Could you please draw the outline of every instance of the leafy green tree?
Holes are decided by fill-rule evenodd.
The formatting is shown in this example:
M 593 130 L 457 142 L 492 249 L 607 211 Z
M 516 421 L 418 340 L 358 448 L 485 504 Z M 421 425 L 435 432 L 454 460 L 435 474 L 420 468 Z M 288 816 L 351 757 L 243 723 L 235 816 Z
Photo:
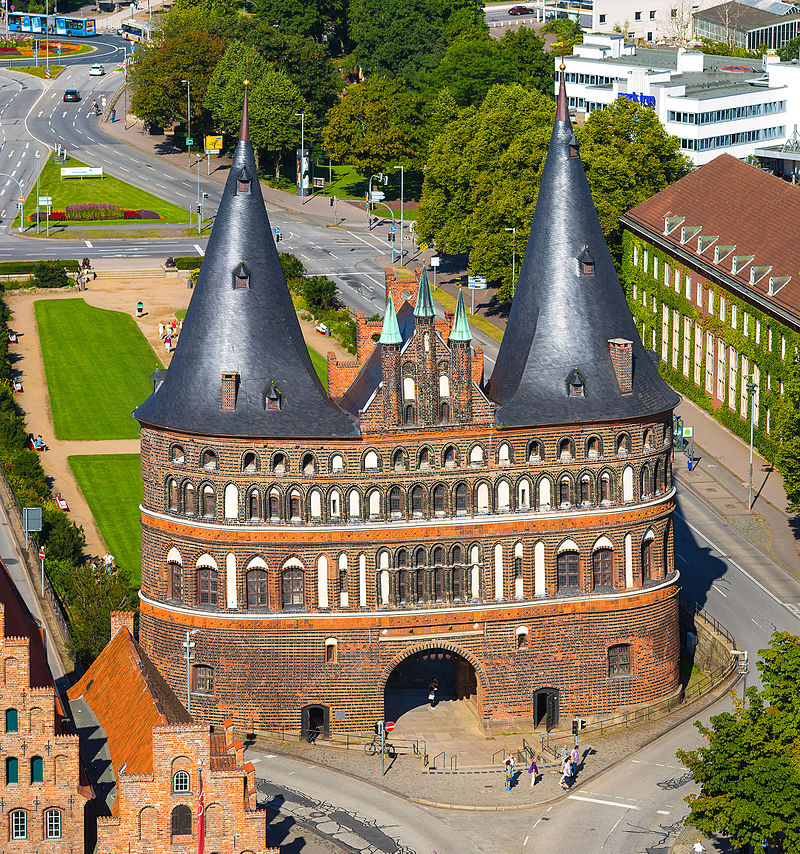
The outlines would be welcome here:
M 42 541 L 46 544 L 48 556 L 55 560 L 62 560 L 77 566 L 82 560 L 85 547 L 85 537 L 83 528 L 76 525 L 65 514 L 52 503 L 48 503 L 43 506 L 42 523 Z
M 701 788 L 700 793 L 686 798 L 691 810 L 686 822 L 706 834 L 720 833 L 729 837 L 735 846 L 749 846 L 761 851 L 762 840 L 786 853 L 800 851 L 800 770 L 798 766 L 800 707 L 797 685 L 800 678 L 800 638 L 776 631 L 768 649 L 759 651 L 763 660 L 758 663 L 764 689 L 749 688 L 746 701 L 734 700 L 734 710 L 712 717 L 708 727 L 696 722 L 705 743 L 696 750 L 678 750 L 678 758 L 686 765 Z
M 305 279 L 304 288 L 304 296 L 309 306 L 313 309 L 322 309 L 327 310 L 333 308 L 337 293 L 337 289 L 336 285 L 332 280 L 325 276 L 313 276 Z
M 343 0 L 256 0 L 252 7 L 255 15 L 278 27 L 282 31 L 308 37 L 317 41 L 328 40 L 336 40 L 341 44 L 348 30 L 348 3 Z
M 280 252 L 279 257 L 284 275 L 287 280 L 303 278 L 305 275 L 305 269 L 299 258 L 293 254 Z
M 790 61 L 799 58 L 800 52 L 800 35 L 790 40 L 777 49 L 778 57 L 784 62 Z
M 531 27 L 520 27 L 506 32 L 499 42 L 501 51 L 509 68 L 511 76 L 509 82 L 515 82 L 527 88 L 533 88 L 546 95 L 550 95 L 554 92 L 555 74 L 552 56 L 544 50 L 544 42 Z
M 69 280 L 65 271 L 63 264 L 57 261 L 41 261 L 33 268 L 33 280 L 36 287 L 45 288 L 57 288 L 69 286 Z
M 563 46 L 563 53 L 566 55 L 572 53 L 572 45 L 582 43 L 583 37 L 582 30 L 579 23 L 569 18 L 555 18 L 544 25 L 541 32 L 547 34 L 553 34 L 557 36 L 557 43 L 560 42 Z M 562 48 L 554 48 L 555 53 L 561 53 Z
M 355 55 L 362 68 L 368 73 L 402 78 L 411 83 L 417 80 L 420 74 L 437 66 L 448 44 L 460 34 L 477 32 L 485 28 L 482 4 L 477 0 L 351 0 L 351 33 L 356 44 Z
M 371 77 L 361 84 L 351 87 L 344 98 L 329 112 L 324 134 L 325 146 L 334 160 L 352 165 L 363 174 L 368 175 L 381 171 L 387 167 L 401 164 L 411 168 L 422 168 L 427 142 L 423 123 L 420 119 L 425 104 L 421 96 L 409 91 L 401 81 L 382 77 Z
M 778 446 L 775 458 L 775 465 L 783 477 L 788 509 L 800 512 L 800 362 L 796 355 L 789 366 L 789 371 L 784 382 L 784 394 L 778 405 L 776 413 L 776 434 Z
M 425 85 L 435 89 L 447 88 L 459 106 L 469 106 L 481 102 L 492 86 L 511 82 L 508 64 L 498 41 L 490 37 L 487 33 L 459 39 L 449 46 L 437 67 L 424 77 Z
M 295 114 L 305 112 L 307 105 L 297 89 L 285 73 L 271 68 L 253 47 L 234 41 L 229 45 L 214 72 L 209 83 L 205 102 L 215 120 L 227 133 L 234 134 L 238 132 L 244 95 L 244 79 L 251 80 L 248 94 L 250 139 L 254 147 L 273 154 L 275 175 L 279 177 L 279 168 L 282 155 L 294 147 L 300 140 L 299 120 Z
M 185 80 L 189 80 L 191 117 L 195 126 L 206 123 L 208 117 L 204 105 L 208 81 L 225 49 L 225 39 L 199 30 L 186 30 L 136 50 L 130 72 L 131 109 L 140 119 L 165 127 L 174 122 L 185 122 L 187 115 L 187 88 Z

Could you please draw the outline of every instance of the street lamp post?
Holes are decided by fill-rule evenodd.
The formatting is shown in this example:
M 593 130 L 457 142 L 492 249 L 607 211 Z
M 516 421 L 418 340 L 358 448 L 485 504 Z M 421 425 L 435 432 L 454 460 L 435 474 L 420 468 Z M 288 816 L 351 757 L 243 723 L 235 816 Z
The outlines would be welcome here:
M 186 671 L 186 688 L 187 712 L 191 715 L 191 691 L 190 672 L 191 668 L 190 663 L 193 657 L 193 650 L 195 646 L 195 642 L 191 640 L 191 636 L 198 634 L 199 629 L 194 629 L 186 632 L 186 638 L 183 644 L 185 649 Z
M 299 184 L 298 186 L 301 199 L 301 204 L 305 205 L 305 198 L 306 194 L 305 189 L 305 179 L 306 155 L 304 143 L 304 113 L 295 113 L 295 117 L 301 117 L 301 135 L 300 164 L 298 180 Z
M 748 494 L 748 509 L 752 511 L 753 501 L 752 491 L 753 477 L 753 455 L 754 433 L 754 426 L 755 394 L 758 387 L 754 380 L 754 374 L 749 374 L 746 388 L 750 399 L 750 432 L 749 455 L 749 471 Z
M 404 165 L 394 167 L 395 170 L 401 170 L 401 200 L 400 215 L 401 219 L 400 224 L 400 262 L 402 266 L 404 253 L 403 250 L 404 228 Z
M 187 85 L 187 139 L 191 141 L 191 125 L 190 102 L 190 81 L 188 79 L 180 81 Z M 187 143 L 188 161 L 189 166 L 191 166 L 191 145 Z
M 36 233 L 39 234 L 39 203 L 40 171 L 39 169 L 40 153 L 37 149 L 35 153 L 37 174 L 36 179 L 37 182 L 36 187 Z
M 512 296 L 515 291 L 516 283 L 516 227 L 506 227 L 505 232 L 512 232 L 513 245 L 512 252 Z
M 14 176 L 7 173 L 0 173 L 0 177 L 4 177 L 8 178 L 16 183 L 19 189 L 19 204 L 20 214 L 19 233 L 23 232 L 24 218 L 24 201 L 23 190 L 21 182 L 16 178 Z

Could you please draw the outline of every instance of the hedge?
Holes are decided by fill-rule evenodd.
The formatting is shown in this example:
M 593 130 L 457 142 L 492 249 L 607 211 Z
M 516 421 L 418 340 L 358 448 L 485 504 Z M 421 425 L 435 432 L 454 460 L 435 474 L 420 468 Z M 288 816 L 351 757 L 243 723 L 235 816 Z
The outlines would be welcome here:
M 23 260 L 0 262 L 0 275 L 32 274 L 37 266 L 44 262 L 43 260 L 21 261 Z M 72 259 L 56 259 L 54 262 L 63 267 L 66 267 L 69 272 L 77 272 L 81 269 L 79 261 Z

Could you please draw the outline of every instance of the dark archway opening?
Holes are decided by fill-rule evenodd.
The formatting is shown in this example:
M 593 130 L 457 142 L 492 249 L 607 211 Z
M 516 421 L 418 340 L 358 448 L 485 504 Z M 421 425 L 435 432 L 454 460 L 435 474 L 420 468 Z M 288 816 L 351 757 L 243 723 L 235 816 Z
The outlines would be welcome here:
M 327 738 L 329 735 L 329 729 L 330 711 L 328 706 L 315 704 L 303 707 L 301 711 L 301 737 L 311 743 L 320 737 Z
M 534 692 L 533 703 L 533 709 L 534 727 L 544 726 L 548 732 L 555 728 L 558 724 L 559 720 L 559 694 L 558 689 L 550 688 L 544 688 Z
M 429 694 L 433 680 L 437 683 L 436 704 L 469 699 L 472 704 L 477 704 L 477 678 L 474 666 L 464 657 L 450 650 L 435 648 L 421 651 L 413 654 L 399 663 L 390 674 L 386 683 L 384 698 L 386 719 L 394 720 L 410 710 L 421 706 L 430 705 Z

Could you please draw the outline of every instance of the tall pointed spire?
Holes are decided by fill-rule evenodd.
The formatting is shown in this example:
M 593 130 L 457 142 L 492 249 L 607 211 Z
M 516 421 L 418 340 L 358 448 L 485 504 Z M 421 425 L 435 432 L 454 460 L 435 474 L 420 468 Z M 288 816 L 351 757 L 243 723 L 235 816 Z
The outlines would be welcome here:
M 244 84 L 244 93 L 242 113 L 239 135 L 239 141 L 249 141 L 250 137 L 249 132 L 249 115 L 248 94 L 249 80 L 245 79 Z
M 239 139 L 197 281 L 172 361 L 157 389 L 133 414 L 143 424 L 205 436 L 342 438 L 358 436 L 357 423 L 328 397 L 311 362 L 283 274 L 261 191 L 253 148 L 249 139 L 248 102 L 246 86 Z
M 461 288 L 459 290 L 457 303 L 453 325 L 449 338 L 450 341 L 460 341 L 464 342 L 471 341 L 472 337 L 468 321 Z
M 430 287 L 427 274 L 427 270 L 424 266 L 422 272 L 420 279 L 416 302 L 414 312 L 415 317 L 420 318 L 431 318 L 435 317 L 435 309 L 433 303 Z
M 398 324 L 391 292 L 388 295 L 382 331 L 379 341 L 380 344 L 390 345 L 403 344 L 403 339 Z
M 568 102 L 562 69 L 556 114 L 528 242 L 504 336 L 487 391 L 490 398 L 498 405 L 496 416 L 498 426 L 527 426 L 598 421 L 655 415 L 674 408 L 679 398 L 658 375 L 656 366 L 645 352 L 618 279 L 599 223 L 568 112 Z M 612 360 L 613 340 L 631 341 L 632 392 L 622 392 Z M 571 386 L 570 379 L 577 370 L 582 381 L 578 392 Z

